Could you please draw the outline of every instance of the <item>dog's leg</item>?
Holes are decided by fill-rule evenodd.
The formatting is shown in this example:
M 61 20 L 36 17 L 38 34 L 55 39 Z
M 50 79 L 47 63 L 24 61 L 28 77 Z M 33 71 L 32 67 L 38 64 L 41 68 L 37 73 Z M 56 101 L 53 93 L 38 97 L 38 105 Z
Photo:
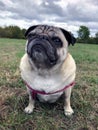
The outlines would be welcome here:
M 35 100 L 32 98 L 32 94 L 30 90 L 27 88 L 27 91 L 29 95 L 29 103 L 27 107 L 26 107 L 24 111 L 26 111 L 24 112 L 29 114 L 33 112 Z
M 71 87 L 67 89 L 66 88 L 65 95 L 65 99 L 64 112 L 66 116 L 69 116 L 73 114 L 74 112 L 72 108 L 71 107 L 70 103 L 70 99 L 72 87 Z

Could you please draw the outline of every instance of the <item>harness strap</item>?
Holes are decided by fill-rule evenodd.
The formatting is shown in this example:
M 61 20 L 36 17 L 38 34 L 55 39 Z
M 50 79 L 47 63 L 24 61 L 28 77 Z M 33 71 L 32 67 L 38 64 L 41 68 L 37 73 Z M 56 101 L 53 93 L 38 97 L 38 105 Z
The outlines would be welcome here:
M 35 99 L 36 95 L 39 94 L 45 95 L 49 95 L 61 92 L 65 91 L 66 89 L 75 85 L 75 81 L 74 81 L 68 85 L 63 88 L 63 89 L 55 91 L 56 92 L 52 92 L 46 93 L 46 92 L 33 89 L 25 80 L 24 82 L 29 89 L 31 90 L 32 94 L 32 98 Z

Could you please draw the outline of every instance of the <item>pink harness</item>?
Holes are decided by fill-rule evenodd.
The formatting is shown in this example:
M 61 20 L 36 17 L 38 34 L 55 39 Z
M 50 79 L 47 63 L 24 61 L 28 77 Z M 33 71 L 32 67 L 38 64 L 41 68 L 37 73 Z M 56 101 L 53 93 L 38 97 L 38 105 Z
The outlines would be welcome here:
M 24 81 L 27 87 L 31 90 L 33 99 L 35 99 L 36 95 L 39 94 L 45 95 L 49 95 L 61 92 L 65 91 L 66 89 L 75 85 L 75 82 L 74 81 L 68 85 L 66 86 L 62 89 L 58 90 L 54 92 L 51 92 L 47 93 L 43 91 L 35 90 L 25 81 Z

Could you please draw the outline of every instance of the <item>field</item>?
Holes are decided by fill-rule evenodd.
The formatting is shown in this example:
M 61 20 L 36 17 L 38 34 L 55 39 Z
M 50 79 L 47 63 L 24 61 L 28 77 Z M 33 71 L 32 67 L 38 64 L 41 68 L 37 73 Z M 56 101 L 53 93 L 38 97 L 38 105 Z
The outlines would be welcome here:
M 0 130 L 98 130 L 98 45 L 80 44 L 77 43 L 74 47 L 70 46 L 69 50 L 73 56 L 76 61 L 77 67 L 76 85 L 75 86 L 73 90 L 71 98 L 72 106 L 75 112 L 71 117 L 65 117 L 63 111 L 63 103 L 62 96 L 60 100 L 59 100 L 54 104 L 45 104 L 41 103 L 38 101 L 36 101 L 36 106 L 34 110 L 34 113 L 30 115 L 25 114 L 24 111 L 23 111 L 28 102 L 28 98 L 24 84 L 20 76 L 19 66 L 20 58 L 24 55 L 25 40 L 7 39 L 0 39 Z

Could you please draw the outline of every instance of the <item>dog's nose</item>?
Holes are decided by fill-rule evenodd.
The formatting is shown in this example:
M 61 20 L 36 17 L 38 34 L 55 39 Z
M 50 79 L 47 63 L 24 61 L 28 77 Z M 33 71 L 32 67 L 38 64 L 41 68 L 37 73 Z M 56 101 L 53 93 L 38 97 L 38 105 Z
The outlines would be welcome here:
M 33 53 L 36 54 L 41 54 L 42 52 L 42 48 L 38 45 L 36 45 L 33 49 Z
M 43 51 L 39 48 L 35 48 L 37 49 L 33 49 L 32 55 L 34 59 L 35 59 L 40 62 L 43 62 L 44 58 Z

